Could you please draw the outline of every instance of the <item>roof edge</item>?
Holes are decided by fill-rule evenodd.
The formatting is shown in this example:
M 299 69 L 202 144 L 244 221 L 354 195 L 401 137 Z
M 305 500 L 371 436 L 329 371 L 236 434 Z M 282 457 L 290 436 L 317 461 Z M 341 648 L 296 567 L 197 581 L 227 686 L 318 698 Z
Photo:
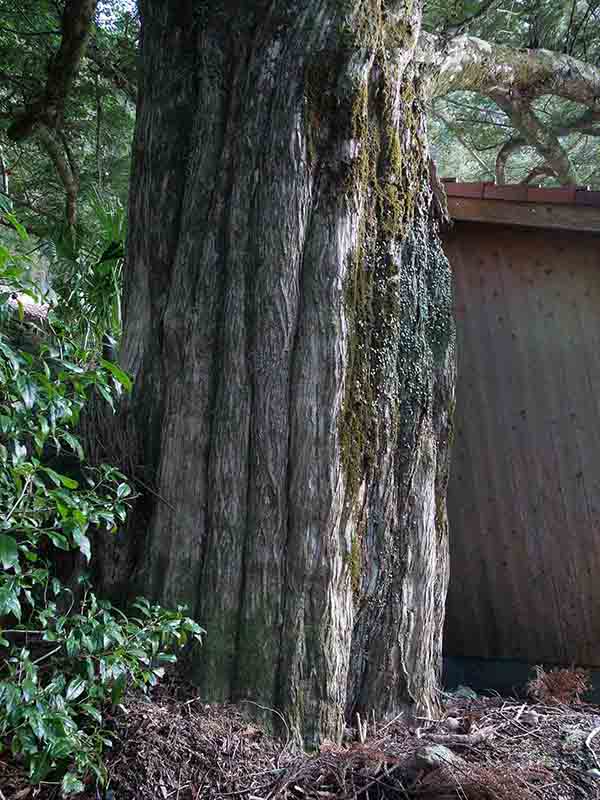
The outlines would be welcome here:
M 588 188 L 574 185 L 570 186 L 551 188 L 534 187 L 521 184 L 497 184 L 493 182 L 459 182 L 454 178 L 443 178 L 442 180 L 448 197 L 466 198 L 492 200 L 500 200 L 516 203 L 535 203 L 586 206 L 600 209 L 600 191 L 593 191 Z

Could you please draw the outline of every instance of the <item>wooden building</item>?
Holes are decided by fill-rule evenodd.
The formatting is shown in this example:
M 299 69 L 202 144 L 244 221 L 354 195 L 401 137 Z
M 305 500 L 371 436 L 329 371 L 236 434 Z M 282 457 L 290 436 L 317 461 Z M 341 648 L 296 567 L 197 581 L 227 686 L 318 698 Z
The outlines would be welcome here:
M 451 576 L 447 610 L 445 648 L 447 656 L 600 667 L 600 192 L 579 191 L 574 188 L 547 190 L 477 184 L 446 183 L 450 213 L 455 223 L 446 238 L 446 250 L 455 272 L 455 305 L 458 333 L 458 377 L 452 474 L 449 490 L 449 513 L 451 537 Z

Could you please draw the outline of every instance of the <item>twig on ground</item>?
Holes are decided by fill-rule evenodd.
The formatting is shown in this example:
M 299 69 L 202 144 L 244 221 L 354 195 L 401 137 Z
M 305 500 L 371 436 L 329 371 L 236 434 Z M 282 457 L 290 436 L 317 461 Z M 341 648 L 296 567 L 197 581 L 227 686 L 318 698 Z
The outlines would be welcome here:
M 469 734 L 457 734 L 452 733 L 446 734 L 429 734 L 428 737 L 433 742 L 449 746 L 472 747 L 495 736 L 499 728 L 491 725 Z
M 586 739 L 585 743 L 586 747 L 591 753 L 597 768 L 600 768 L 599 760 L 591 746 L 591 742 L 598 733 L 600 733 L 600 726 L 596 726 L 590 733 Z
M 241 702 L 247 703 L 253 705 L 262 710 L 270 712 L 274 714 L 279 717 L 282 721 L 286 730 L 287 739 L 284 750 L 285 748 L 286 750 L 291 741 L 291 732 L 287 722 L 283 715 L 277 710 L 266 706 L 261 705 L 253 701 L 249 700 L 245 700 Z

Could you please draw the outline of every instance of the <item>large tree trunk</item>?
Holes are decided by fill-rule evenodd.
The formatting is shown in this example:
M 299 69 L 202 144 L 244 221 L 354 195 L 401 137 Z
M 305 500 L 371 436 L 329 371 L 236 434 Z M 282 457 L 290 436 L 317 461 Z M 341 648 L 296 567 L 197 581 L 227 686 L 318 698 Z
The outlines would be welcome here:
M 453 369 L 450 275 L 433 219 L 420 81 L 412 60 L 420 23 L 420 7 L 382 0 L 273 0 L 269 2 L 171 2 L 142 0 L 142 76 L 134 152 L 122 365 L 136 378 L 129 409 L 127 442 L 152 489 L 137 509 L 128 546 L 102 576 L 115 592 L 139 588 L 169 604 L 186 602 L 207 633 L 204 647 L 194 657 L 193 672 L 210 700 L 249 699 L 282 712 L 296 735 L 309 742 L 340 737 L 345 712 L 363 709 L 392 714 L 408 703 L 434 712 L 448 566 L 445 501 Z

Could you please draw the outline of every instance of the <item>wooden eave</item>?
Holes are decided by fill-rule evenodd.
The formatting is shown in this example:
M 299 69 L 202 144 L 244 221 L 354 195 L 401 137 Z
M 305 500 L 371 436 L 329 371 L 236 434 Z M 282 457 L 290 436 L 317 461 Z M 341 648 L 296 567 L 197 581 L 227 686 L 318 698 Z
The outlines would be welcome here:
M 490 183 L 460 183 L 447 178 L 444 182 L 447 196 L 449 214 L 453 221 L 465 221 L 518 226 L 522 227 L 570 230 L 594 233 L 600 233 L 600 192 L 587 190 L 573 186 L 549 189 L 516 185 L 502 186 Z

